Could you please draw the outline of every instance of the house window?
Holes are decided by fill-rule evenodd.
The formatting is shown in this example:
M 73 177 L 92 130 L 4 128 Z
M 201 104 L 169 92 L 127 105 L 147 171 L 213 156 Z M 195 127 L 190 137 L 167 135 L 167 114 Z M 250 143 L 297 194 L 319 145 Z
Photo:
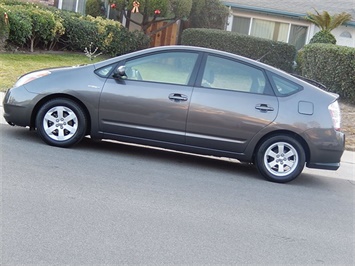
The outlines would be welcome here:
M 289 24 L 257 19 L 253 19 L 252 27 L 251 30 L 250 35 L 257 37 L 265 38 L 270 40 L 287 42 L 288 32 L 289 28 Z
M 343 32 L 340 34 L 340 37 L 346 38 L 350 38 L 351 40 L 352 36 L 351 33 L 347 31 Z
M 62 9 L 65 10 L 71 11 L 75 11 L 76 5 L 76 0 L 63 0 L 62 3 Z
M 307 27 L 303 26 L 293 25 L 291 25 L 290 35 L 289 38 L 288 43 L 293 45 L 295 46 L 297 50 L 301 49 L 304 45 L 306 41 L 307 31 Z
M 58 0 L 58 8 L 60 9 L 77 12 L 84 14 L 85 12 L 85 6 L 86 0 Z
M 235 32 L 242 34 L 248 35 L 249 34 L 250 22 L 251 19 L 250 18 L 242 17 L 235 16 L 233 20 L 232 31 Z
M 301 49 L 305 45 L 307 33 L 307 27 L 303 26 L 286 23 L 281 22 L 250 18 L 246 17 L 234 16 L 233 18 L 232 31 L 238 33 L 245 34 L 257 37 L 269 39 L 270 40 L 286 42 L 295 46 L 297 50 Z

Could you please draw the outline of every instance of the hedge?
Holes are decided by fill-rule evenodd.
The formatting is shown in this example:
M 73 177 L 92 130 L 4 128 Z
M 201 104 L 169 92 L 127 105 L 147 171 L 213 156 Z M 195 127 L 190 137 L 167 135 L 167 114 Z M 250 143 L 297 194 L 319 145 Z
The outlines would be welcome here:
M 250 58 L 255 60 L 259 60 L 264 63 L 268 64 L 288 72 L 292 72 L 297 49 L 292 45 L 286 43 L 273 41 L 255 37 L 235 33 L 222 30 L 210 29 L 189 29 L 183 30 L 181 42 L 184 45 L 190 45 L 211 48 L 229 52 Z
M 66 50 L 82 52 L 92 44 L 96 48 L 105 55 L 114 56 L 149 47 L 150 39 L 142 33 L 138 32 L 131 32 L 116 21 L 105 19 L 100 17 L 82 16 L 76 13 L 39 5 L 24 3 L 18 6 L 19 2 L 16 1 L 9 5 L 1 4 L 1 10 L 6 10 L 9 17 L 9 34 L 1 33 L 0 37 L 9 44 L 24 48 L 30 47 L 50 50 L 54 49 L 59 50 Z M 9 3 L 5 0 L 0 0 L 0 3 Z
M 317 81 L 325 85 L 330 92 L 338 93 L 342 98 L 349 101 L 355 105 L 355 49 L 353 48 L 329 44 L 310 44 L 305 46 L 300 54 L 301 58 L 297 59 L 301 64 L 300 69 L 303 76 Z

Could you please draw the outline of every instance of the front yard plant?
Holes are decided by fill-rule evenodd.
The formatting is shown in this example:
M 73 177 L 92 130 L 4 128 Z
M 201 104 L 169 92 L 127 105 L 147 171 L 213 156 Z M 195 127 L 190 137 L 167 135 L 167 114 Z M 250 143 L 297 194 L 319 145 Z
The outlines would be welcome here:
M 8 34 L 0 32 L 0 39 L 7 43 L 7 50 L 22 50 L 34 52 L 40 50 L 52 50 L 81 52 L 92 43 L 98 48 L 100 52 L 106 55 L 113 56 L 119 55 L 149 47 L 150 38 L 140 32 L 131 32 L 119 22 L 100 17 L 84 16 L 76 13 L 45 6 L 23 2 L 13 2 L 6 0 L 0 0 L 0 9 L 2 17 L 6 13 L 9 22 L 5 24 L 8 28 Z

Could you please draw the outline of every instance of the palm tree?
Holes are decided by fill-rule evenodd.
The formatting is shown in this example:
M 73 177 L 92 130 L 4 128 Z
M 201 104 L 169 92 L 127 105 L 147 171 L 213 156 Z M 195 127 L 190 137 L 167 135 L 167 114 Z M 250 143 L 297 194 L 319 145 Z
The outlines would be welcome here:
M 321 29 L 319 32 L 314 35 L 310 41 L 310 43 L 331 43 L 336 44 L 336 40 L 335 38 L 331 33 L 332 30 L 338 27 L 344 23 L 350 21 L 352 17 L 351 16 L 351 15 L 345 12 L 331 16 L 327 11 L 323 11 L 321 14 L 316 10 L 315 9 L 316 14 L 307 13 L 306 19 L 311 22 L 317 26 Z

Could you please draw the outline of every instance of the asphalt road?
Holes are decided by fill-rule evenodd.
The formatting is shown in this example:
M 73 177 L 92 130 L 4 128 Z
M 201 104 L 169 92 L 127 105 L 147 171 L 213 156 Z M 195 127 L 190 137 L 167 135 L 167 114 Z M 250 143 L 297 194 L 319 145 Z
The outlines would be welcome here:
M 281 185 L 265 181 L 252 166 L 243 164 L 108 142 L 94 142 L 89 139 L 71 149 L 61 149 L 44 145 L 35 132 L 0 124 L 1 170 L 2 265 L 39 264 L 51 265 L 56 264 L 86 265 L 93 264 L 305 264 L 354 265 L 355 255 L 354 203 L 355 182 L 345 176 L 341 179 L 325 176 L 322 171 L 312 170 L 303 174 L 293 182 Z M 354 164 L 350 162 L 340 173 L 354 173 Z

